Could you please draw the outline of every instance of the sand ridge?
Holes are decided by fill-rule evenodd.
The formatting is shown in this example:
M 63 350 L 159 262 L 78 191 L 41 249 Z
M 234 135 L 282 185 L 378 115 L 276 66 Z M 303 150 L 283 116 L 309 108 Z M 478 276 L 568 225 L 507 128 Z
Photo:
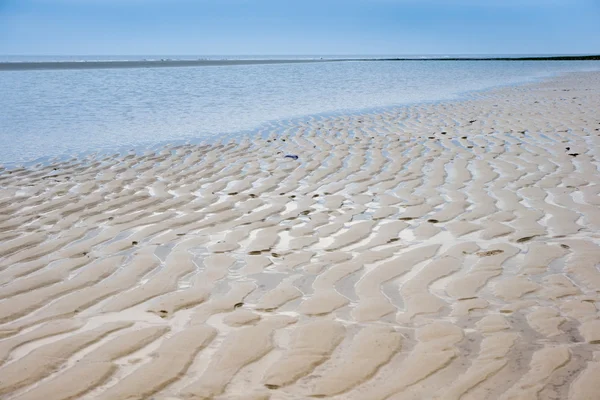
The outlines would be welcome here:
M 0 397 L 4 399 L 403 399 L 594 399 L 600 391 L 600 268 L 600 73 L 574 73 L 537 83 L 473 94 L 463 100 L 411 106 L 375 113 L 310 118 L 301 123 L 272 125 L 253 138 L 215 144 L 171 146 L 141 154 L 97 156 L 0 171 Z

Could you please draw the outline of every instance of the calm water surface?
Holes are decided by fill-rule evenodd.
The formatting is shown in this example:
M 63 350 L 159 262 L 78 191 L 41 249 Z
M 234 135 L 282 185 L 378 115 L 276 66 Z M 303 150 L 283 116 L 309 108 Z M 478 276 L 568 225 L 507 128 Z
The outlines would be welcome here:
M 20 71 L 0 71 L 0 163 L 20 163 L 42 158 L 71 155 L 92 151 L 112 151 L 128 146 L 143 147 L 161 143 L 185 140 L 208 140 L 228 134 L 255 129 L 267 121 L 280 121 L 315 114 L 360 110 L 455 98 L 469 91 L 530 81 L 569 71 L 600 70 L 600 62 L 591 61 L 547 62 L 455 61 L 425 62 L 413 61 L 391 62 L 365 62 L 352 61 L 310 64 L 243 65 L 175 68 Z

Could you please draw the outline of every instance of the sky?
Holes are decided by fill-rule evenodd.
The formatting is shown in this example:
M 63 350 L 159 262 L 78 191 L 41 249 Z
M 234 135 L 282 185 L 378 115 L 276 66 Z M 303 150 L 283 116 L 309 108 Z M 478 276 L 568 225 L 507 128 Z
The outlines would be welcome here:
M 398 55 L 421 54 L 581 54 L 600 53 L 600 0 L 43 0 L 0 0 L 0 55 L 268 55 L 305 54 L 310 55 L 383 54 Z

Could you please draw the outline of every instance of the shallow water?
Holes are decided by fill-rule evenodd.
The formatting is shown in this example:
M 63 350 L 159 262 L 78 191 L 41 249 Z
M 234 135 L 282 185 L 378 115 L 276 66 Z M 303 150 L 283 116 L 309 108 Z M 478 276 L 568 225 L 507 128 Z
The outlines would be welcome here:
M 229 133 L 253 130 L 268 121 L 280 121 L 314 114 L 368 109 L 421 102 L 456 98 L 465 92 L 525 82 L 568 71 L 600 70 L 600 62 L 590 61 L 565 62 L 551 61 L 522 62 L 482 61 L 451 61 L 429 62 L 413 61 L 369 62 L 347 61 L 315 64 L 291 64 L 139 69 L 58 70 L 50 71 L 5 71 L 0 74 L 0 163 L 20 163 L 46 157 L 64 156 L 92 151 L 110 151 L 129 146 L 138 147 L 173 141 L 217 138 Z

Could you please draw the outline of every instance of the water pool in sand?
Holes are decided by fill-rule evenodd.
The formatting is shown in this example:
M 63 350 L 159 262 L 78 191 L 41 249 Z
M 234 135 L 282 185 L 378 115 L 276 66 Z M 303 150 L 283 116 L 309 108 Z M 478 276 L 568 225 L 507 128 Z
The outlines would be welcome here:
M 236 132 L 252 131 L 268 121 L 276 121 L 275 126 L 288 119 L 323 113 L 343 112 L 454 98 L 465 92 L 529 81 L 568 71 L 600 70 L 600 62 L 592 61 L 559 62 L 555 61 L 518 62 L 486 61 L 443 61 L 431 62 L 409 61 L 340 61 L 324 63 L 219 66 L 174 68 L 80 69 L 33 71 L 1 71 L 0 79 L 0 163 L 20 163 L 42 158 L 78 154 L 91 151 L 113 151 L 127 147 L 143 147 L 165 142 L 212 139 Z

